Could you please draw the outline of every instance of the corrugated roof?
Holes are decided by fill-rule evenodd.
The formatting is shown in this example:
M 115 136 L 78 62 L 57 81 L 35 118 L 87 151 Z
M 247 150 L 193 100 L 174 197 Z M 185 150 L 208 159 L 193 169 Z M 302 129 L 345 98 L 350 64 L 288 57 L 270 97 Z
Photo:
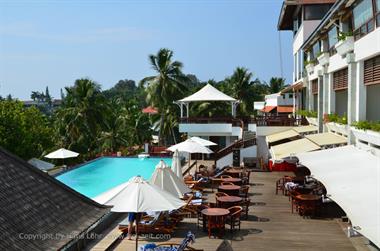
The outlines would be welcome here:
M 110 208 L 99 204 L 88 198 L 76 192 L 54 178 L 34 167 L 17 157 L 0 148 L 0 250 L 56 250 L 61 248 L 95 223 L 103 216 L 108 213 Z M 29 236 L 34 238 L 25 238 Z

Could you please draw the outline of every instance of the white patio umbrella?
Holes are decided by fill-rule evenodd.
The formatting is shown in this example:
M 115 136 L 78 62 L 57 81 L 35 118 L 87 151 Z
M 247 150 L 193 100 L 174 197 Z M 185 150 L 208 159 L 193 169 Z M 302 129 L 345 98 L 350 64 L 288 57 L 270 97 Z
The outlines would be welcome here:
M 187 185 L 184 183 L 183 179 L 181 179 L 167 166 L 163 160 L 161 160 L 157 166 L 151 177 L 150 182 L 150 183 L 155 185 L 177 197 L 178 198 L 182 198 L 185 193 L 187 193 L 191 192 L 191 188 L 190 190 Z
M 183 180 L 182 167 L 180 157 L 178 150 L 175 150 L 175 151 L 173 155 L 172 164 L 172 170 L 177 176 L 180 180 Z
M 44 156 L 45 158 L 54 159 L 63 159 L 76 157 L 80 154 L 63 148 L 61 148 Z
M 110 211 L 117 212 L 130 212 L 141 213 L 149 211 L 167 211 L 177 209 L 185 205 L 185 202 L 177 198 L 168 192 L 163 190 L 157 186 L 150 183 L 139 176 L 137 176 L 130 179 L 129 181 L 118 186 L 94 198 L 95 201 L 102 204 L 114 206 Z M 138 241 L 138 223 L 136 226 L 136 251 L 137 251 Z
M 190 139 L 204 146 L 210 146 L 217 145 L 217 144 L 211 141 L 203 139 L 203 138 L 198 137 L 194 136 L 195 137 L 191 137 Z
M 187 139 L 187 140 L 180 143 L 172 146 L 167 149 L 167 150 L 172 151 L 178 150 L 180 152 L 188 152 L 189 154 L 189 167 L 190 165 L 191 157 L 191 153 L 204 153 L 209 154 L 214 152 L 208 148 L 207 147 L 202 145 L 197 142 L 190 139 Z

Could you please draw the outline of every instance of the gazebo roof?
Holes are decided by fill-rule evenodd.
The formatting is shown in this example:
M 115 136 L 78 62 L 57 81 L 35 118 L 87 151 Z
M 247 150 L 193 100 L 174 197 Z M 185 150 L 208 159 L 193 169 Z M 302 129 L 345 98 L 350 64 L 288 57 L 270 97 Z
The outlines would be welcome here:
M 187 97 L 177 101 L 180 102 L 188 102 L 207 101 L 228 101 L 232 102 L 237 101 L 237 100 L 225 94 L 209 84 L 205 86 L 197 92 Z

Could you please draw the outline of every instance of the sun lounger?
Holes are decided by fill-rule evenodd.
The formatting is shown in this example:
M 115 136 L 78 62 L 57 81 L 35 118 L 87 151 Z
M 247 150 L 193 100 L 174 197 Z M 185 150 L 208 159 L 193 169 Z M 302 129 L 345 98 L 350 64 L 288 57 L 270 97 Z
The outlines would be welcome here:
M 190 232 L 188 232 L 188 233 L 184 240 L 180 243 L 169 242 L 159 243 L 158 244 L 154 243 L 147 244 L 141 247 L 140 246 L 140 251 L 203 251 L 203 250 L 190 247 L 189 245 L 194 242 L 195 238 L 195 236 Z
M 142 220 L 140 221 L 138 226 L 139 232 L 140 233 L 158 233 L 169 234 L 173 233 L 176 222 L 171 221 L 169 217 L 164 213 L 166 212 L 160 212 L 153 217 L 148 215 L 149 216 L 144 216 Z M 119 223 L 119 228 L 122 232 L 126 233 L 128 232 L 129 220 L 127 216 L 123 221 Z

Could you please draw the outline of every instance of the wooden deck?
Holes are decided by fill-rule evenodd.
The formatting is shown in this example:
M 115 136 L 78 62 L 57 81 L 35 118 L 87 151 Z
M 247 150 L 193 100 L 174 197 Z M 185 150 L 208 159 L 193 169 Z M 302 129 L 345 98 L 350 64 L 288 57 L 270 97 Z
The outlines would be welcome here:
M 250 210 L 249 220 L 242 222 L 242 230 L 232 235 L 228 232 L 225 238 L 232 242 L 233 249 L 237 251 L 266 250 L 332 250 L 336 251 L 365 250 L 369 250 L 364 244 L 355 248 L 351 239 L 347 238 L 342 228 L 338 223 L 336 219 L 305 219 L 296 214 L 292 214 L 289 201 L 287 197 L 280 195 L 275 195 L 274 188 L 275 181 L 286 173 L 273 172 L 271 173 L 259 172 L 251 173 L 251 182 L 250 195 L 253 205 Z M 208 251 L 215 251 L 217 247 L 222 241 L 221 239 L 209 239 L 205 233 L 197 229 L 194 219 L 187 219 L 179 225 L 177 230 L 169 241 L 180 242 L 189 230 L 196 234 L 196 242 L 191 246 Z M 135 242 L 124 239 L 117 244 L 112 250 L 134 250 Z M 149 239 L 143 238 L 140 243 L 168 241 L 167 240 Z M 214 202 L 214 196 L 210 193 L 208 200 Z

